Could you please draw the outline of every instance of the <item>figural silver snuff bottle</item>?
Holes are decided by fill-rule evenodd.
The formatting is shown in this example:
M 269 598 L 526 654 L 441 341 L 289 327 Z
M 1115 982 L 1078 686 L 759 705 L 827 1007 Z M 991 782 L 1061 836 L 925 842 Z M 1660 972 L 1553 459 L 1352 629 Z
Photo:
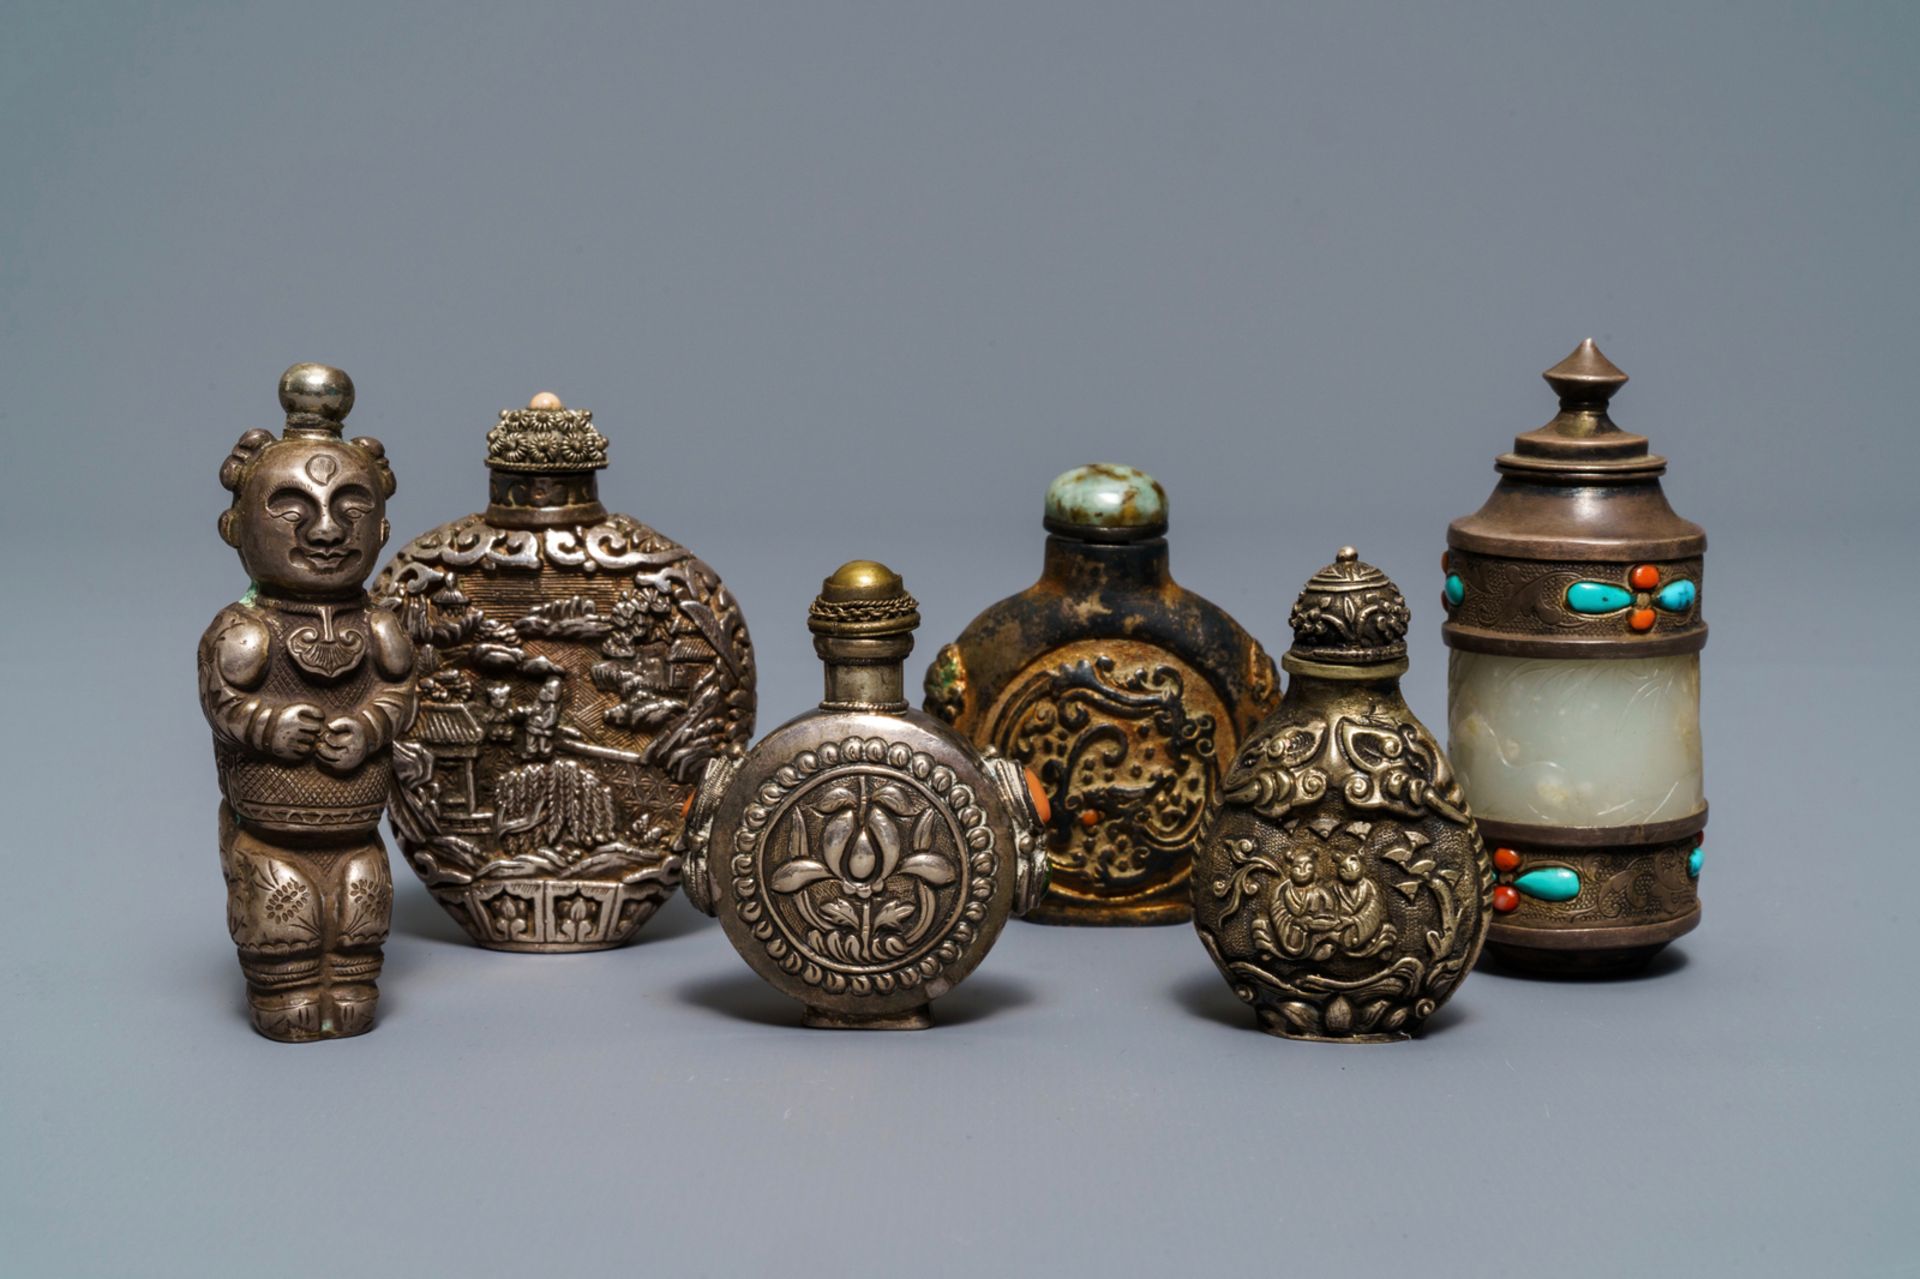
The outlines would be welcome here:
M 754 658 L 742 613 L 714 571 L 687 549 L 631 517 L 608 512 L 599 499 L 595 473 L 607 464 L 607 444 L 588 410 L 574 410 L 544 392 L 525 409 L 504 411 L 486 439 L 491 501 L 484 511 L 436 528 L 408 543 L 380 575 L 374 597 L 396 613 L 419 649 L 421 708 L 414 730 L 396 745 L 392 821 L 410 863 L 442 905 L 481 946 L 524 953 L 598 950 L 627 943 L 680 882 L 681 860 L 672 852 L 685 802 L 706 761 L 749 740 L 755 709 Z
M 1246 740 L 1225 782 L 1222 805 L 1194 859 L 1195 926 L 1217 965 L 1270 1034 L 1303 1039 L 1375 1042 L 1408 1037 L 1444 1002 L 1476 961 L 1489 927 L 1494 879 L 1491 863 L 1445 755 L 1400 695 L 1409 612 L 1397 587 L 1349 547 L 1310 579 L 1290 615 L 1295 641 L 1281 662 L 1291 681 L 1279 709 Z
M 415 717 L 414 652 L 397 619 L 371 606 L 363 586 L 389 533 L 384 508 L 395 482 L 379 441 L 366 437 L 343 439 L 343 422 L 354 404 L 354 385 L 343 371 L 319 364 L 296 364 L 282 376 L 278 393 L 287 418 L 282 436 L 258 428 L 242 434 L 218 473 L 232 500 L 218 527 L 253 579 L 245 597 L 219 611 L 198 645 L 198 672 L 201 707 L 212 729 L 220 789 L 219 836 L 230 932 L 246 979 L 252 1024 L 264 1036 L 287 1043 L 342 1037 L 372 1029 L 392 896 L 391 872 L 377 828 L 392 778 L 388 747 Z
M 1241 740 L 1277 703 L 1280 683 L 1261 645 L 1220 608 L 1175 582 L 1168 571 L 1167 496 L 1154 477 L 1133 467 L 1096 463 L 1057 476 L 1045 495 L 1045 566 L 1036 584 L 987 608 L 941 651 L 925 676 L 925 706 L 975 741 L 1034 771 L 1049 800 L 1050 888 L 1029 919 L 1056 924 L 1160 924 L 1189 919 L 1191 851 Z
M 759 976 L 805 1005 L 805 1024 L 828 1028 L 919 1029 L 932 1025 L 928 1004 L 963 979 L 984 957 L 1010 916 L 1028 910 L 1043 891 L 1047 872 L 1040 791 L 1016 763 L 980 752 L 947 725 L 906 705 L 902 670 L 920 617 L 898 574 L 872 561 L 854 561 L 835 571 L 810 609 L 809 625 L 826 672 L 822 704 L 776 729 L 744 756 L 712 760 L 690 807 L 683 844 L 689 900 L 720 919 L 727 937 Z

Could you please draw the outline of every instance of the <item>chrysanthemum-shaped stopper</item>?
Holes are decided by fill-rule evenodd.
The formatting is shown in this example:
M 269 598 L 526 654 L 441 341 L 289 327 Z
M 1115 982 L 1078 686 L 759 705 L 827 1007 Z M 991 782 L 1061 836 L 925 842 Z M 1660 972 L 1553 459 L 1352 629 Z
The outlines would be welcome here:
M 607 441 L 593 425 L 593 411 L 569 409 L 551 391 L 534 395 L 525 409 L 501 410 L 498 424 L 488 434 L 487 466 L 499 470 L 540 474 L 578 472 L 602 469 L 607 465 Z
M 1374 666 L 1405 661 L 1409 610 L 1399 589 L 1381 570 L 1360 560 L 1354 547 L 1340 547 L 1335 561 L 1310 577 L 1289 616 L 1295 639 L 1287 658 L 1319 665 Z

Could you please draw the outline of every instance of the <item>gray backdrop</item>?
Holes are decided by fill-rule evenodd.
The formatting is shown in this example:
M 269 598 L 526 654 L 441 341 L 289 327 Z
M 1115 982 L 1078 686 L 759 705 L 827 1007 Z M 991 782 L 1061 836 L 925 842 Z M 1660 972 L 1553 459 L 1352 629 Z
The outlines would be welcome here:
M 473 6 L 5 5 L 0 27 L 0 351 L 4 357 L 5 878 L 0 1269 L 17 1275 L 1305 1273 L 1891 1273 L 1917 1264 L 1911 841 L 1914 585 L 1917 10 L 1911 3 L 1542 6 L 950 5 Z M 481 503 L 483 435 L 498 410 L 546 387 L 595 412 L 615 446 L 606 497 L 701 551 L 743 600 L 761 655 L 763 728 L 818 697 L 804 604 L 843 558 L 884 557 L 923 600 L 922 662 L 979 608 L 1034 578 L 1046 480 L 1086 459 L 1141 464 L 1171 492 L 1175 571 L 1279 650 L 1296 588 L 1346 540 L 1398 577 L 1416 606 L 1411 700 L 1431 725 L 1444 722 L 1438 560 L 1445 523 L 1483 500 L 1494 454 L 1553 412 L 1538 373 L 1590 334 L 1633 376 L 1616 416 L 1671 457 L 1674 504 L 1710 529 L 1706 922 L 1644 980 L 1571 986 L 1476 974 L 1424 1041 L 1369 1050 L 1284 1043 L 1255 1033 L 1187 928 L 1111 933 L 1016 927 L 922 1036 L 806 1034 L 706 922 L 677 900 L 630 950 L 580 958 L 506 957 L 468 947 L 404 868 L 378 1032 L 295 1049 L 253 1035 L 223 923 L 209 740 L 193 697 L 194 640 L 245 580 L 215 532 L 218 464 L 240 430 L 278 424 L 274 380 L 295 359 L 341 363 L 359 383 L 354 428 L 384 437 L 401 482 L 391 515 L 402 538 Z

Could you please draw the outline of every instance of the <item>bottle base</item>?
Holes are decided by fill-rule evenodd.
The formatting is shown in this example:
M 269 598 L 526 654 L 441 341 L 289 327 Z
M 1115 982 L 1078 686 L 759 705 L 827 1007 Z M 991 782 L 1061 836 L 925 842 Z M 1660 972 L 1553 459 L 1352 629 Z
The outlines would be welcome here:
M 900 1013 L 868 1015 L 840 1012 L 807 1005 L 803 1019 L 803 1026 L 819 1029 L 900 1031 L 922 1030 L 931 1028 L 934 1024 L 929 1005 L 923 1005 Z
M 1497 967 L 1518 975 L 1571 979 L 1599 979 L 1629 977 L 1645 972 L 1653 960 L 1674 940 L 1692 931 L 1700 922 L 1702 911 L 1698 907 L 1675 919 L 1616 927 L 1569 929 L 1533 928 L 1495 922 L 1489 929 L 1485 952 Z
M 1528 976 L 1595 979 L 1633 976 L 1644 972 L 1659 953 L 1666 949 L 1668 942 L 1606 950 L 1563 950 L 1489 941 L 1485 950 L 1497 968 Z

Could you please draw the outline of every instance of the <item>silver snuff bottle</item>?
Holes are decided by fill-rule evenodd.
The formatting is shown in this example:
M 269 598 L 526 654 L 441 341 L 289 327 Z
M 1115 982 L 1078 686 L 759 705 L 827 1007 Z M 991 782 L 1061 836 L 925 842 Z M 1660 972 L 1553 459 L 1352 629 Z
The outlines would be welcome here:
M 1290 678 L 1281 705 L 1244 742 L 1224 783 L 1221 805 L 1195 855 L 1192 883 L 1196 926 L 1212 958 L 1267 1031 L 1288 1038 L 1375 1043 L 1408 1037 L 1445 1001 L 1474 964 L 1492 915 L 1493 867 L 1447 758 L 1400 694 L 1409 611 L 1396 585 L 1349 547 L 1310 579 L 1291 612 L 1294 643 L 1280 663 Z
M 370 437 L 344 437 L 344 423 L 356 399 L 352 380 L 338 368 L 306 362 L 285 371 L 278 394 L 287 418 L 281 436 L 256 428 L 241 435 L 218 472 L 232 499 L 218 521 L 220 534 L 237 552 L 252 582 L 244 597 L 217 613 L 198 646 L 199 700 L 211 730 L 220 792 L 219 847 L 228 896 L 228 926 L 246 982 L 252 1025 L 277 1042 L 305 1042 L 361 1034 L 374 1026 L 392 895 L 391 871 L 378 828 L 392 778 L 390 746 L 415 718 L 414 652 L 397 619 L 371 605 L 364 584 L 389 533 L 384 506 L 396 486 L 381 443 Z
M 682 865 L 672 850 L 687 799 L 707 760 L 750 740 L 755 710 L 755 663 L 743 614 L 715 572 L 687 548 L 600 503 L 595 473 L 607 464 L 608 443 L 588 410 L 570 409 L 548 392 L 521 409 L 503 410 L 486 439 L 491 498 L 486 509 L 435 529 L 408 542 L 377 579 L 374 598 L 396 613 L 419 651 L 420 711 L 413 730 L 394 746 L 395 786 L 388 811 L 409 862 L 443 908 L 483 947 L 520 952 L 586 952 L 627 944 L 678 885 Z
M 710 761 L 689 807 L 681 846 L 689 900 L 720 920 L 728 938 L 759 976 L 805 1005 L 805 1025 L 828 1028 L 919 1029 L 932 1025 L 929 1004 L 969 974 L 993 945 L 1008 918 L 1032 908 L 1046 890 L 1043 796 L 1030 774 L 1012 761 L 979 750 L 946 723 L 907 706 L 902 673 L 920 616 L 900 577 L 882 564 L 854 560 L 833 573 L 809 611 L 809 626 L 826 672 L 822 704 L 780 726 L 743 756 Z

